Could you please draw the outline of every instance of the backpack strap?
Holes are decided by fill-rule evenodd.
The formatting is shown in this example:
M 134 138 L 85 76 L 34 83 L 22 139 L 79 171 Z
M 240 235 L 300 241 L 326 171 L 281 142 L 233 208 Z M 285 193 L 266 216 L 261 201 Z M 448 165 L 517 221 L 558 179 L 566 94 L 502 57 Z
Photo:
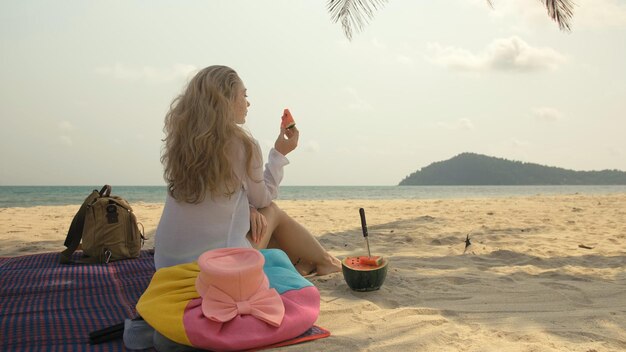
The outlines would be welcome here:
M 74 217 L 72 221 L 64 244 L 67 248 L 60 253 L 59 262 L 62 264 L 69 264 L 73 263 L 71 256 L 77 249 L 81 242 L 84 227 L 85 215 L 88 207 L 92 205 L 97 199 L 105 195 L 110 195 L 111 189 L 111 185 L 105 185 L 100 191 L 94 190 L 92 192 L 85 200 Z

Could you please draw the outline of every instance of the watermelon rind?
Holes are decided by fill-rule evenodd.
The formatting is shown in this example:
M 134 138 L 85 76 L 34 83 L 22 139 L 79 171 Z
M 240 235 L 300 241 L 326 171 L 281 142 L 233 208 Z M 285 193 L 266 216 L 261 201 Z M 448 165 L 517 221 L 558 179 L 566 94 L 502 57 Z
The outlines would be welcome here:
M 357 291 L 372 291 L 380 289 L 386 278 L 388 261 L 384 257 L 381 266 L 375 266 L 363 265 L 358 268 L 351 264 L 351 260 L 354 260 L 355 257 L 347 257 L 342 260 L 342 270 L 345 281 L 352 290 Z

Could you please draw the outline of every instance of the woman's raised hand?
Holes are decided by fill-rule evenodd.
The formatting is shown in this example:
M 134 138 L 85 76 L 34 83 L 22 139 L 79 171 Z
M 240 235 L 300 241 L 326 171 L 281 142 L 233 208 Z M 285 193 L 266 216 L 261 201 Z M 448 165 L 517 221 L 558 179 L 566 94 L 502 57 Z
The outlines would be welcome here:
M 279 135 L 275 143 L 275 149 L 282 154 L 286 155 L 297 147 L 299 136 L 299 131 L 296 126 L 286 129 L 282 127 Z

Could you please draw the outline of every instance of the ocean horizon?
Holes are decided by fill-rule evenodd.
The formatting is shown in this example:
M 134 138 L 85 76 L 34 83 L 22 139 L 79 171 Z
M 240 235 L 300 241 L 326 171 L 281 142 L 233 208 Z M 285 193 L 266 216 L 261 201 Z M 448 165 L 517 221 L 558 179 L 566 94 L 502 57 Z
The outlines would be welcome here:
M 539 186 L 530 186 L 280 186 L 278 200 L 333 200 L 356 199 L 437 199 L 468 198 L 488 198 L 545 195 L 587 194 L 611 194 L 626 193 L 626 185 L 551 185 Z M 100 190 L 101 186 L 0 186 L 0 208 L 82 204 L 85 198 L 95 189 Z M 123 197 L 131 203 L 139 202 L 150 203 L 164 203 L 166 194 L 166 186 L 112 186 L 112 194 Z

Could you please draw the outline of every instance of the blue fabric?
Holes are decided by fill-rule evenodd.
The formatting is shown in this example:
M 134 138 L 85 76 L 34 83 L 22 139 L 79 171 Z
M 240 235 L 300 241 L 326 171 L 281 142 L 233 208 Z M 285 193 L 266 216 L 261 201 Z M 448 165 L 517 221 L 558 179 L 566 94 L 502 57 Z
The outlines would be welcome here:
M 264 249 L 260 251 L 265 257 L 264 271 L 268 278 L 270 287 L 276 289 L 279 294 L 292 290 L 301 289 L 305 287 L 313 286 L 313 284 L 300 275 L 295 268 L 286 254 L 286 253 L 278 249 Z

